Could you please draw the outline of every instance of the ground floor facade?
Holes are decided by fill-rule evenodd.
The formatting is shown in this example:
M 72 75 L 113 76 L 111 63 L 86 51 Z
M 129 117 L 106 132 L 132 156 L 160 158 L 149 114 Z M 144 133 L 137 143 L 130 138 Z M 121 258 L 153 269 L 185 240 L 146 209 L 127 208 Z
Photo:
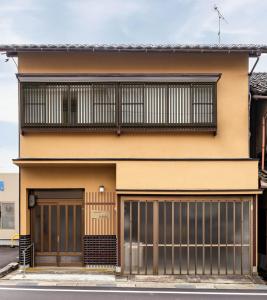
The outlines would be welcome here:
M 73 162 L 37 162 L 20 164 L 20 260 L 23 264 L 23 250 L 29 247 L 25 254 L 26 263 L 38 266 L 87 266 L 96 268 L 111 267 L 118 272 L 127 275 L 135 274 L 150 275 L 190 274 L 203 275 L 240 275 L 251 274 L 257 270 L 257 217 L 258 197 L 257 180 L 251 180 L 246 177 L 249 172 L 257 175 L 257 165 L 248 161 L 245 167 L 242 163 L 240 174 L 233 181 L 230 162 L 204 162 L 195 162 L 195 169 L 201 170 L 205 176 L 196 181 L 186 171 L 192 163 L 178 162 L 148 162 L 133 162 L 124 164 L 105 162 L 79 165 Z M 215 168 L 218 163 L 217 168 L 224 169 L 219 180 L 206 170 Z M 240 179 L 240 175 L 244 177 L 245 183 Z

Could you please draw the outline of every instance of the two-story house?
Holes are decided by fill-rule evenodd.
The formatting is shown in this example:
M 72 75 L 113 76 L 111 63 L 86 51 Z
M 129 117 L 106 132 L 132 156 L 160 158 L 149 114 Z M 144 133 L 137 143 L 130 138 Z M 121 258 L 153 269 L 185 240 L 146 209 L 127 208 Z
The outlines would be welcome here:
M 18 56 L 19 112 L 20 123 L 19 144 L 19 157 L 13 161 L 20 168 L 20 237 L 21 263 L 23 249 L 33 243 L 35 252 L 27 251 L 26 260 L 29 264 L 34 255 L 36 265 L 115 266 L 123 274 L 250 274 L 257 270 L 257 196 L 260 192 L 258 185 L 258 160 L 249 158 L 249 102 L 248 65 L 249 57 L 255 57 L 267 51 L 267 47 L 252 45 L 215 45 L 133 46 L 51 45 L 9 45 L 0 47 L 9 56 Z

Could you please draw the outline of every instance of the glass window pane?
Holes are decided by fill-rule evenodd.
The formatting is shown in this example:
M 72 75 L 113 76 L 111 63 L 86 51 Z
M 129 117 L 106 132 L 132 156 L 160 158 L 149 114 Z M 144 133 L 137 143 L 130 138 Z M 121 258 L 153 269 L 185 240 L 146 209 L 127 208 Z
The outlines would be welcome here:
M 61 205 L 60 206 L 60 251 L 63 252 L 65 251 L 66 239 L 66 213 L 65 206 Z
M 237 202 L 235 206 L 235 242 L 238 244 L 242 243 L 241 242 L 241 203 L 239 202 Z
M 249 227 L 249 202 L 244 202 L 243 207 L 243 243 L 245 244 L 249 244 L 249 238 L 250 234 Z
M 166 88 L 165 86 L 149 84 L 150 85 L 146 85 L 144 92 L 144 122 L 150 124 L 161 124 L 166 122 Z
M 213 202 L 212 205 L 212 243 L 214 244 L 218 243 L 218 204 L 217 202 Z
M 128 124 L 131 123 L 143 123 L 144 119 L 144 85 L 141 85 L 135 84 L 133 85 L 122 85 L 121 90 L 121 103 L 122 123 Z
M 203 213 L 204 203 L 200 202 L 195 204 L 197 205 L 197 242 L 198 244 L 202 244 L 203 238 Z
M 115 123 L 115 118 L 116 112 L 115 114 L 116 100 L 116 89 L 114 85 L 104 84 L 95 84 L 93 89 L 94 101 L 94 115 L 93 113 L 94 119 L 94 123 L 106 123 L 110 124 Z
M 190 203 L 189 206 L 189 242 L 190 244 L 194 244 L 195 242 L 195 208 L 196 204 L 194 203 Z
M 2 221 L 2 228 L 5 229 L 14 229 L 15 226 L 14 221 L 15 223 L 14 214 L 14 203 L 2 203 L 2 209 L 1 213 Z
M 52 252 L 56 252 L 57 250 L 57 206 L 55 205 L 51 205 L 51 248 Z
M 68 229 L 68 247 L 67 251 L 76 251 L 73 248 L 74 233 L 73 222 L 74 222 L 73 218 L 73 214 L 74 210 L 72 205 L 68 205 L 68 225 L 67 223 Z
M 43 208 L 43 223 L 44 221 L 43 230 L 43 242 L 44 252 L 50 251 L 49 250 L 49 207 L 46 205 L 44 205 Z
M 227 204 L 228 219 L 227 226 L 228 227 L 227 234 L 227 242 L 228 244 L 232 244 L 234 239 L 232 238 L 234 237 L 233 232 L 233 203 L 229 202 Z
M 220 244 L 225 244 L 226 242 L 226 204 L 225 202 L 221 202 L 220 205 Z

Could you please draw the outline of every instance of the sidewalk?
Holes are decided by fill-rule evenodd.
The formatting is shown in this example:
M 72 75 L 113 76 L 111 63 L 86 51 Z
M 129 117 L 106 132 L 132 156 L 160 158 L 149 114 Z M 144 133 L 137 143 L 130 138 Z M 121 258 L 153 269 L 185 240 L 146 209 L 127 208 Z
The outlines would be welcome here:
M 205 289 L 222 289 L 255 290 L 267 290 L 267 285 L 257 276 L 197 276 L 193 275 L 173 276 L 143 276 L 141 275 L 128 277 L 126 276 L 117 276 L 108 272 L 100 274 L 95 272 L 95 271 L 83 269 L 56 269 L 56 270 L 36 268 L 37 269 L 27 269 L 25 275 L 24 274 L 22 269 L 17 270 L 4 277 L 0 281 L 0 286 L 62 286 L 95 287 L 108 287 L 129 288 L 133 287 L 142 288 L 158 288 Z

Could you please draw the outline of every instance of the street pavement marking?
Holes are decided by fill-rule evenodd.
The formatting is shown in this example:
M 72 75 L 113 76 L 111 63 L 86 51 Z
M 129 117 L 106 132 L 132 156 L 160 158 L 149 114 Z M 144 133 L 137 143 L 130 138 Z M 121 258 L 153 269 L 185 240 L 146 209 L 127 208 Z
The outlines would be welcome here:
M 195 295 L 218 295 L 241 296 L 267 296 L 267 292 L 257 292 L 259 293 L 253 292 L 226 292 L 220 291 L 222 292 L 202 291 L 179 291 L 175 290 L 171 291 L 170 290 L 166 291 L 162 290 L 123 290 L 101 289 L 95 289 L 97 290 L 91 289 L 55 289 L 51 288 L 47 289 L 41 288 L 20 288 L 0 287 L 0 292 L 1 290 L 16 291 L 29 291 L 52 292 L 62 292 L 85 293 L 105 293 L 136 294 L 172 294 Z

